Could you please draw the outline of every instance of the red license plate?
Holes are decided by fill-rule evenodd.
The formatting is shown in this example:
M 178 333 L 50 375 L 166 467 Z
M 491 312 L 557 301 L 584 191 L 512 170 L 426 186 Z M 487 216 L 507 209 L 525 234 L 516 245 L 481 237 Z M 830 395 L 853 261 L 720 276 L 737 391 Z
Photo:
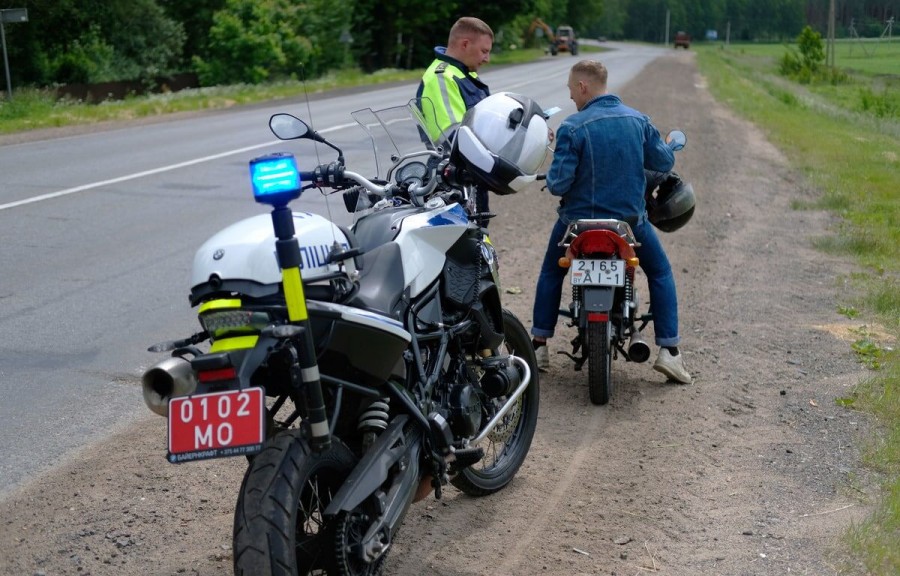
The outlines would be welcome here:
M 260 451 L 265 438 L 265 419 L 264 394 L 262 388 L 256 387 L 246 389 L 173 398 L 169 400 L 168 429 L 168 460 L 175 463 L 213 458 L 254 454 Z

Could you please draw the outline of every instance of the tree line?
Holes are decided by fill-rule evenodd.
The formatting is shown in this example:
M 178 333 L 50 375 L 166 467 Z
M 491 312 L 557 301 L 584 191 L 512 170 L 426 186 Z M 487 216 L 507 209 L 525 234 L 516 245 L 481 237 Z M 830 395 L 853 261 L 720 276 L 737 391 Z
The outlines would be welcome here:
M 315 78 L 336 69 L 355 68 L 370 71 L 386 68 L 423 69 L 432 58 L 434 45 L 445 45 L 450 24 L 460 15 L 478 16 L 490 24 L 496 33 L 495 48 L 505 50 L 542 41 L 526 34 L 531 22 L 538 17 L 552 26 L 571 24 L 580 36 L 663 42 L 668 20 L 670 41 L 676 30 L 688 31 L 697 39 L 704 39 L 709 31 L 715 31 L 721 41 L 728 30 L 732 41 L 783 41 L 795 38 L 807 23 L 824 34 L 829 0 L 514 0 L 428 2 L 413 0 L 191 0 L 0 0 L 0 9 L 27 8 L 28 23 L 9 23 L 4 26 L 10 71 L 15 86 L 49 87 L 67 84 L 135 80 L 151 84 L 158 78 L 182 72 L 195 73 L 202 85 L 255 83 L 294 78 Z M 851 24 L 860 36 L 880 36 L 888 18 L 900 16 L 900 0 L 837 0 L 838 37 L 847 35 Z

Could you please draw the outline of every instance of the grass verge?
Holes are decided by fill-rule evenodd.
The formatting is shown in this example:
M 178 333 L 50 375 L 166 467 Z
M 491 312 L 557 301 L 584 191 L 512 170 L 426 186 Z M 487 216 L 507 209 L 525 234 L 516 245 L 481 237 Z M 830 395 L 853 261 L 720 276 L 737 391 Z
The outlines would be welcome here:
M 880 435 L 866 449 L 866 463 L 883 474 L 885 481 L 881 500 L 870 517 L 847 532 L 848 548 L 872 575 L 900 575 L 900 356 L 895 348 L 900 332 L 900 149 L 900 115 L 889 110 L 894 94 L 888 95 L 888 107 L 857 106 L 858 94 L 874 94 L 882 86 L 900 83 L 896 62 L 900 49 L 889 44 L 879 48 L 885 61 L 894 63 L 892 68 L 872 55 L 847 72 L 849 82 L 835 85 L 797 85 L 776 75 L 777 60 L 785 49 L 762 46 L 698 47 L 698 65 L 715 96 L 765 131 L 768 137 L 821 193 L 811 207 L 827 209 L 841 218 L 832 233 L 817 241 L 818 248 L 851 257 L 861 264 L 864 272 L 849 275 L 847 301 L 839 303 L 842 310 L 859 310 L 859 315 L 883 326 L 888 338 L 874 341 L 867 330 L 852 347 L 862 362 L 872 370 L 872 376 L 858 385 L 850 396 L 838 402 L 875 415 Z M 806 205 L 796 200 L 793 207 L 801 209 Z M 842 66 L 841 51 L 835 60 Z

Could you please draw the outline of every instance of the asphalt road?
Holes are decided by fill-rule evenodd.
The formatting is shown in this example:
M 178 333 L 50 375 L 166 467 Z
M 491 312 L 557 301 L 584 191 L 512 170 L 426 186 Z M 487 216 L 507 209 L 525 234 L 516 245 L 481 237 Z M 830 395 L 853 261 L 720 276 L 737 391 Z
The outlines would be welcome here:
M 204 240 L 233 221 L 266 211 L 252 201 L 247 174 L 247 160 L 264 153 L 287 149 L 295 153 L 303 169 L 334 158 L 332 149 L 276 141 L 266 125 L 273 112 L 288 111 L 306 120 L 345 151 L 348 165 L 357 172 L 368 158 L 364 134 L 350 119 L 350 110 L 397 106 L 415 95 L 415 83 L 346 94 L 210 113 L 176 121 L 137 125 L 55 139 L 0 146 L 0 412 L 0 497 L 26 482 L 28 478 L 146 414 L 140 391 L 140 374 L 163 357 L 145 351 L 151 343 L 190 335 L 199 327 L 187 299 L 193 252 Z M 566 87 L 568 69 L 577 59 L 563 55 L 524 65 L 483 69 L 482 76 L 494 93 L 505 89 L 530 96 L 544 107 L 560 106 L 563 110 L 551 120 L 551 127 L 575 110 Z M 609 44 L 621 50 L 587 57 L 600 58 L 610 70 L 610 90 L 615 92 L 664 49 Z M 328 215 L 329 208 L 320 196 L 309 194 L 293 205 L 297 209 Z M 339 198 L 330 207 L 333 219 L 347 219 Z M 161 458 L 166 439 L 159 438 Z

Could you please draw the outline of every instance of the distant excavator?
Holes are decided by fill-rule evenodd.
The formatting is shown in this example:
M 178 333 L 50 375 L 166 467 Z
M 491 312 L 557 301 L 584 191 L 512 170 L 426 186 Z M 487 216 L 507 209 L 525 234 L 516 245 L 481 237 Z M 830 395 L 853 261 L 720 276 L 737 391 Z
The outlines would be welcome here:
M 571 26 L 563 25 L 558 26 L 555 35 L 550 26 L 539 18 L 535 18 L 531 23 L 528 30 L 527 36 L 530 37 L 541 31 L 547 38 L 549 42 L 549 51 L 551 55 L 555 56 L 560 52 L 570 52 L 573 56 L 578 54 L 578 44 L 575 35 L 575 31 Z

